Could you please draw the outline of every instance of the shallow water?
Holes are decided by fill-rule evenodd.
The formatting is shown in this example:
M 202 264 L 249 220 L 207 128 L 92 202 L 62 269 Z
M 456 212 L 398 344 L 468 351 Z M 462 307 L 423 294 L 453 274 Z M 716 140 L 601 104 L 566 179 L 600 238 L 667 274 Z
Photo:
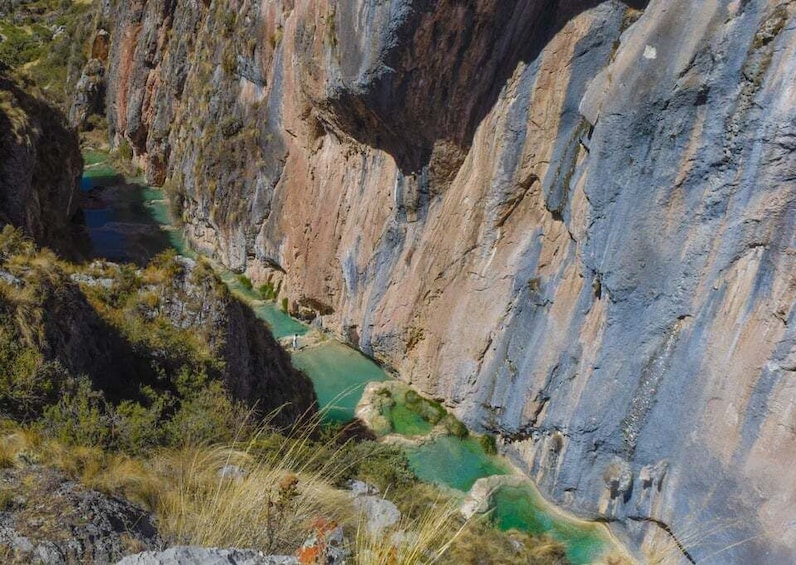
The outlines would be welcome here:
M 295 366 L 305 371 L 314 384 L 320 407 L 328 410 L 324 416 L 324 421 L 344 423 L 354 418 L 355 408 L 368 382 L 389 380 L 389 375 L 373 361 L 357 351 L 339 342 L 330 340 L 320 345 L 293 354 L 293 362 Z
M 163 191 L 126 180 L 109 165 L 106 154 L 88 153 L 83 156 L 88 166 L 81 181 L 81 189 L 88 192 L 97 187 L 108 187 L 99 196 L 98 205 L 84 209 L 84 219 L 93 245 L 92 256 L 118 261 L 132 261 L 142 264 L 166 249 L 173 248 L 183 255 L 194 257 L 179 229 L 175 229 Z M 391 377 L 371 359 L 339 342 L 331 340 L 293 354 L 293 364 L 306 372 L 313 382 L 321 408 L 326 409 L 324 421 L 344 423 L 353 419 L 355 408 L 367 383 L 387 380 Z M 493 515 L 496 525 L 504 530 L 514 528 L 536 534 L 546 533 L 565 544 L 569 560 L 575 565 L 592 563 L 611 546 L 602 527 L 576 523 L 545 509 L 545 504 L 533 488 L 529 487 L 503 487 L 494 494 L 495 511 Z M 406 448 L 410 465 L 421 480 L 447 486 L 466 493 L 479 478 L 510 473 L 508 465 L 500 459 L 486 454 L 476 440 L 442 436 L 418 446 Z M 257 316 L 268 324 L 276 338 L 307 334 L 309 327 L 287 315 L 276 303 L 263 301 L 257 292 L 243 284 L 234 272 L 224 271 L 219 274 L 232 292 L 250 304 Z M 434 427 L 402 403 L 396 403 L 390 410 L 389 417 L 395 432 L 407 436 L 427 435 Z
M 509 467 L 498 458 L 486 454 L 476 440 L 471 438 L 461 439 L 451 436 L 442 436 L 418 446 L 407 448 L 407 454 L 411 468 L 421 480 L 450 487 L 464 492 L 468 491 L 478 479 L 494 475 L 503 475 L 511 473 Z
M 305 325 L 290 316 L 274 303 L 268 302 L 263 303 L 252 306 L 257 317 L 266 322 L 269 326 L 273 334 L 277 339 L 294 335 L 302 336 L 308 332 L 309 328 Z
M 528 486 L 504 486 L 497 490 L 493 497 L 495 508 L 493 519 L 498 527 L 504 530 L 517 529 L 537 535 L 547 534 L 565 545 L 568 560 L 574 565 L 584 565 L 593 563 L 603 556 L 610 543 L 602 526 L 573 522 L 560 515 L 553 514 L 548 510 L 549 506 L 529 484 Z
M 275 338 L 279 339 L 295 335 L 304 336 L 309 330 L 308 326 L 293 318 L 282 310 L 276 303 L 263 300 L 259 293 L 243 284 L 235 273 L 228 271 L 223 271 L 219 274 L 223 282 L 239 297 L 248 303 L 258 318 L 266 322 Z

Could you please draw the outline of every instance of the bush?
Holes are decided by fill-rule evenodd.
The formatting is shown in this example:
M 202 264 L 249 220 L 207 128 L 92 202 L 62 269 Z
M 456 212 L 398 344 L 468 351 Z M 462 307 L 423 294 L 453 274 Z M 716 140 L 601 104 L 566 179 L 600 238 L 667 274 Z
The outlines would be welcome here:
M 381 492 L 389 492 L 395 489 L 405 489 L 418 482 L 417 477 L 410 467 L 405 454 L 399 447 L 386 445 L 371 440 L 345 445 L 346 455 L 343 459 L 353 462 L 346 478 L 357 478 L 374 485 L 379 488 Z
M 87 378 L 83 377 L 69 383 L 58 403 L 45 409 L 41 425 L 49 435 L 66 444 L 96 447 L 104 447 L 109 445 L 111 436 L 111 419 L 108 413 L 108 406 L 102 393 L 93 389 L 90 382 Z
M 469 432 L 466 426 L 452 414 L 447 414 L 444 419 L 443 423 L 446 430 L 449 434 L 462 439 L 468 436 Z
M 117 148 L 117 154 L 122 160 L 126 161 L 130 161 L 133 157 L 133 152 L 132 148 L 130 144 L 126 139 L 122 139 Z
M 166 395 L 158 396 L 153 389 L 144 389 L 144 395 L 150 399 L 150 406 L 146 407 L 139 403 L 130 401 L 123 401 L 114 411 L 113 425 L 116 447 L 127 453 L 138 454 L 164 444 L 165 434 L 162 424 L 164 413 L 171 403 Z
M 245 431 L 248 413 L 245 407 L 232 401 L 219 381 L 212 381 L 204 388 L 196 392 L 189 398 L 183 401 L 178 411 L 166 425 L 167 441 L 172 445 L 204 445 L 221 442 L 229 442 Z
M 225 138 L 229 138 L 234 136 L 238 134 L 243 128 L 243 123 L 239 117 L 235 116 L 229 116 L 222 120 L 220 125 L 221 131 Z
M 242 274 L 241 274 L 237 276 L 237 278 L 238 282 L 247 290 L 251 290 L 253 289 L 253 285 L 251 281 L 246 275 Z
M 480 445 L 484 452 L 490 455 L 497 455 L 497 445 L 495 436 L 488 433 L 486 433 L 478 437 L 479 446 Z

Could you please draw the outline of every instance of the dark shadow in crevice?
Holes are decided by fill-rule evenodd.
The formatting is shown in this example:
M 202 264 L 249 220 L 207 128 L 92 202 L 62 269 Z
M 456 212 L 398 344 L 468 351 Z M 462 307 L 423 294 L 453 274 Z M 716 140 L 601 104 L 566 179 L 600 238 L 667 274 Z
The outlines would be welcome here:
M 361 61 L 345 61 L 343 71 L 347 85 L 319 104 L 323 119 L 359 141 L 390 153 L 404 174 L 413 175 L 428 167 L 433 178 L 449 178 L 452 169 L 458 168 L 471 145 L 477 127 L 496 103 L 499 95 L 520 62 L 531 63 L 566 24 L 581 13 L 602 4 L 605 0 L 503 0 L 488 3 L 456 0 L 415 0 L 405 19 L 390 32 L 390 46 L 370 68 L 360 68 Z M 637 9 L 645 9 L 649 0 L 627 0 L 621 4 Z M 345 32 L 338 37 L 341 43 L 358 40 Z M 341 29 L 353 28 L 351 22 L 339 21 Z M 351 45 L 340 45 L 343 52 L 352 51 Z
M 79 174 L 82 164 L 77 135 L 68 126 L 64 115 L 56 108 L 27 92 L 10 77 L 8 67 L 0 64 L 0 92 L 6 93 L 5 101 L 0 106 L 0 221 L 13 225 L 36 240 L 37 244 L 48 246 L 67 259 L 79 259 L 75 252 L 81 243 L 81 235 L 69 221 L 76 210 L 75 199 Z

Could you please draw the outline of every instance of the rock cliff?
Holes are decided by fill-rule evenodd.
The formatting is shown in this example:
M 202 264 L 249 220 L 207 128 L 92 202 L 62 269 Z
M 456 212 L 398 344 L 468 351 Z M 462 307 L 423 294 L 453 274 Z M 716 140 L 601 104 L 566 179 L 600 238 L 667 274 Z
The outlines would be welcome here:
M 0 69 L 0 225 L 10 224 L 21 228 L 29 236 L 70 256 L 75 254 L 71 245 L 75 240 L 70 222 L 77 209 L 77 189 L 83 165 L 76 134 L 67 127 L 66 122 L 58 110 L 25 91 Z
M 105 4 L 105 17 L 112 21 L 107 90 L 107 114 L 117 143 L 127 140 L 153 183 L 165 183 L 195 245 L 257 281 L 276 276 L 294 311 L 310 310 L 341 336 L 396 370 L 401 377 L 446 402 L 468 423 L 499 433 L 510 452 L 549 497 L 582 515 L 617 523 L 617 531 L 639 547 L 676 546 L 680 559 L 711 563 L 789 562 L 796 551 L 796 470 L 790 462 L 796 457 L 796 92 L 796 2 L 779 0 L 504 1 L 137 0 Z
M 210 270 L 185 259 L 184 265 L 174 269 L 168 280 L 154 288 L 143 287 L 139 294 L 154 293 L 158 296 L 156 307 L 139 306 L 138 316 L 152 324 L 143 331 L 155 335 L 159 320 L 183 331 L 191 332 L 207 345 L 210 354 L 220 362 L 220 366 L 209 371 L 209 377 L 220 379 L 231 397 L 264 416 L 280 408 L 275 424 L 290 426 L 315 410 L 316 400 L 310 379 L 291 365 L 289 356 L 250 309 L 231 295 Z M 51 275 L 52 280 L 40 290 L 44 309 L 42 339 L 37 345 L 46 359 L 56 361 L 72 375 L 85 375 L 114 402 L 140 396 L 140 387 L 168 388 L 174 385 L 164 381 L 164 375 L 178 374 L 188 357 L 178 346 L 165 340 L 167 351 L 138 342 L 107 321 L 109 316 L 96 308 L 97 301 L 89 301 L 74 281 Z M 78 274 L 74 278 L 88 289 L 107 283 L 111 294 L 125 283 L 118 280 Z M 107 264 L 118 279 L 125 275 Z

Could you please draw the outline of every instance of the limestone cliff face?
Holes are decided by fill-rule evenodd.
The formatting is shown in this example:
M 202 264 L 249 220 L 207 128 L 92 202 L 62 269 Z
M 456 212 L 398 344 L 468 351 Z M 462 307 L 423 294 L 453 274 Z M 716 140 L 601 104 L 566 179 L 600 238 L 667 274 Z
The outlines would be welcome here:
M 70 221 L 77 209 L 77 189 L 83 165 L 76 134 L 67 127 L 65 120 L 55 108 L 27 93 L 0 70 L 0 224 L 11 224 L 20 228 L 29 236 L 70 256 L 75 253 L 71 246 L 74 241 Z
M 187 233 L 196 245 L 253 278 L 278 277 L 294 311 L 321 313 L 323 323 L 428 393 L 446 400 L 467 422 L 502 434 L 507 449 L 552 499 L 581 514 L 618 522 L 618 531 L 650 550 L 676 538 L 688 556 L 702 563 L 788 562 L 796 551 L 796 467 L 796 188 L 796 2 L 778 0 L 527 1 L 199 1 L 136 0 L 105 7 L 112 21 L 108 92 L 109 120 L 117 140 L 127 138 L 152 182 L 165 183 L 182 211 Z

